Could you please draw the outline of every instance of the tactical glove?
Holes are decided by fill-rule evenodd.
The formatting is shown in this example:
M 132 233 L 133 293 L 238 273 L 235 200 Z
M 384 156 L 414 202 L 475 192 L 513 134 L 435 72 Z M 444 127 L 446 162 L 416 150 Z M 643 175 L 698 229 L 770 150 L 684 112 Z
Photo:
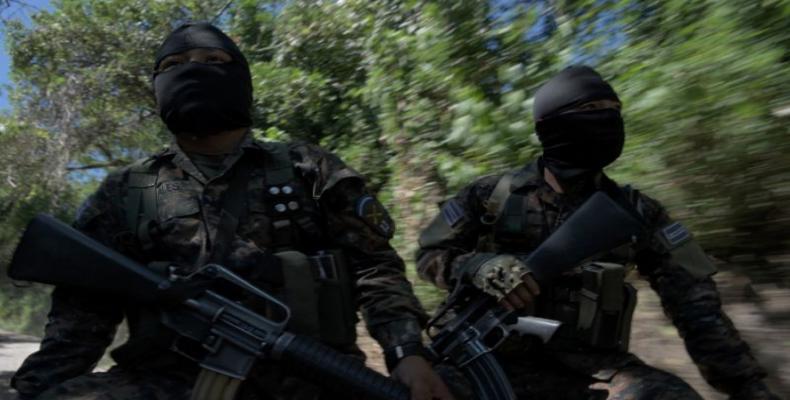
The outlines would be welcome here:
M 493 296 L 504 306 L 508 308 L 530 308 L 535 298 L 540 292 L 537 284 L 531 277 L 529 269 L 526 264 L 513 255 L 499 255 L 488 253 L 482 253 L 474 256 L 467 262 L 466 275 L 467 280 L 482 291 Z

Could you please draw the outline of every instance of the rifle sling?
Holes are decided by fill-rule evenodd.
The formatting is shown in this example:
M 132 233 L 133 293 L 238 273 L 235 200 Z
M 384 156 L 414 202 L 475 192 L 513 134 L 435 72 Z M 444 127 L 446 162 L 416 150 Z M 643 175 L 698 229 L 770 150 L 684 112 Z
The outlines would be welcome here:
M 507 172 L 498 181 L 489 198 L 483 203 L 486 211 L 481 220 L 481 222 L 487 225 L 493 225 L 499 218 L 504 208 L 507 199 L 511 192 L 511 187 L 514 177 L 512 172 Z
M 229 252 L 240 221 L 246 209 L 246 190 L 252 168 L 251 162 L 243 156 L 238 162 L 236 170 L 227 190 L 223 194 L 222 198 L 220 218 L 213 240 L 211 242 L 211 248 L 208 260 L 213 263 L 223 263 Z
M 127 225 L 132 233 L 140 242 L 142 248 L 146 251 L 153 249 L 153 243 L 150 237 L 149 228 L 153 221 L 156 221 L 158 212 L 157 207 L 156 186 L 158 178 L 158 174 L 152 171 L 153 159 L 147 159 L 134 163 L 130 168 L 129 174 L 128 191 L 124 200 Z

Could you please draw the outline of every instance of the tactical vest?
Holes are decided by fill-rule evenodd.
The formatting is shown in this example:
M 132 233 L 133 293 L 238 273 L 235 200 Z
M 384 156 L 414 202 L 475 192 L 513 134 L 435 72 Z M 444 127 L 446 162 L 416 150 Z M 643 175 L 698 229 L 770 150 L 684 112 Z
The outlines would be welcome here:
M 573 348 L 586 347 L 627 350 L 632 316 L 636 303 L 636 290 L 629 284 L 624 282 L 625 272 L 624 260 L 628 255 L 613 255 L 621 263 L 596 262 L 585 265 L 571 275 L 563 277 L 552 283 L 551 287 L 541 288 L 541 294 L 536 304 L 536 316 L 558 320 L 564 323 L 550 344 L 562 348 Z M 480 222 L 491 227 L 490 231 L 479 239 L 477 251 L 515 254 L 525 257 L 551 234 L 544 215 L 546 211 L 538 198 L 530 188 L 529 183 L 538 181 L 539 176 L 538 168 L 534 165 L 530 168 L 507 172 L 500 178 L 488 199 L 483 202 L 485 210 Z M 619 189 L 630 200 L 639 196 L 629 187 Z
M 277 267 L 266 265 L 257 266 L 262 270 L 276 268 L 276 271 L 256 271 L 262 275 L 276 278 L 265 279 L 265 289 L 284 300 L 291 309 L 292 318 L 288 328 L 293 332 L 313 336 L 330 345 L 344 348 L 356 342 L 355 326 L 357 322 L 353 275 L 341 252 L 335 249 L 312 249 L 306 255 L 304 243 L 320 244 L 322 235 L 316 216 L 318 212 L 317 199 L 296 176 L 287 144 L 271 142 L 264 145 L 267 157 L 263 159 L 263 177 L 250 175 L 258 160 L 251 160 L 248 153 L 239 160 L 229 185 L 223 196 L 221 218 L 209 253 L 201 255 L 198 264 L 213 262 L 222 264 L 241 220 L 249 213 L 259 212 L 271 219 L 272 249 L 278 260 Z M 142 247 L 143 251 L 150 252 L 155 246 L 151 237 L 152 230 L 156 228 L 160 217 L 157 186 L 161 185 L 157 156 L 134 163 L 129 169 L 128 190 L 124 203 L 127 225 Z

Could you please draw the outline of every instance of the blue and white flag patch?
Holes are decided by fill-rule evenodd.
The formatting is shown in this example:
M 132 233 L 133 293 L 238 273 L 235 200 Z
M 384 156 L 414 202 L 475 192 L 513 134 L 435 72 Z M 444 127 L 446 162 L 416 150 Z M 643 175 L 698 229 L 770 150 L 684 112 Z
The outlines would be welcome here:
M 683 225 L 678 222 L 675 222 L 665 227 L 660 231 L 667 244 L 672 248 L 676 247 L 691 238 L 691 234 Z
M 455 199 L 451 199 L 443 204 L 441 209 L 441 213 L 443 218 L 447 224 L 451 227 L 455 227 L 465 216 L 463 208 L 458 203 Z

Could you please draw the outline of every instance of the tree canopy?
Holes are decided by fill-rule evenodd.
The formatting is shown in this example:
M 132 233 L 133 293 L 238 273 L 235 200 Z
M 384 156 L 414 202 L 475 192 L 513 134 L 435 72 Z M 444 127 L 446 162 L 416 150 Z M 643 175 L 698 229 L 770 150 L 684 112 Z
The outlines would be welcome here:
M 437 212 L 436 204 L 476 177 L 523 164 L 540 153 L 531 118 L 532 95 L 543 81 L 568 65 L 586 62 L 610 80 L 623 101 L 628 141 L 622 158 L 608 170 L 617 181 L 628 182 L 664 203 L 676 217 L 691 226 L 707 250 L 723 260 L 745 262 L 788 284 L 790 275 L 790 145 L 790 1 L 680 0 L 398 0 L 292 1 L 216 0 L 55 0 L 51 10 L 33 12 L 30 24 L 6 19 L 4 27 L 12 61 L 11 109 L 0 118 L 0 265 L 6 264 L 23 225 L 37 212 L 50 211 L 67 220 L 108 169 L 124 165 L 168 143 L 171 137 L 158 117 L 150 80 L 154 51 L 170 30 L 186 20 L 214 20 L 236 40 L 250 61 L 255 93 L 255 133 L 260 137 L 306 140 L 332 149 L 368 177 L 372 187 L 390 207 L 400 227 L 397 244 L 404 258 L 412 257 L 418 231 Z

